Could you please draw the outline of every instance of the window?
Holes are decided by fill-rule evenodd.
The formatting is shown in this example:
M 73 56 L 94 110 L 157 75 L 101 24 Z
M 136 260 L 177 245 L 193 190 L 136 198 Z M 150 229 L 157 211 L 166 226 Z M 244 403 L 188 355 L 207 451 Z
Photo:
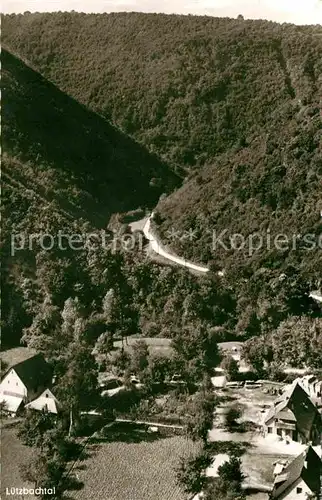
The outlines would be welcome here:
M 296 489 L 296 493 L 298 494 L 302 493 L 302 488 L 301 487 L 297 487 Z

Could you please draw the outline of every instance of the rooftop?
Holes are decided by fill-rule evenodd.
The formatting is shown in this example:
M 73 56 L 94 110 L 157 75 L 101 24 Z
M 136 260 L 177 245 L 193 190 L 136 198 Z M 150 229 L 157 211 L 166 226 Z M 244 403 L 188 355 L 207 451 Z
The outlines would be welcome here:
M 51 382 L 52 374 L 51 369 L 49 365 L 45 360 L 42 354 L 37 354 L 17 364 L 13 365 L 10 369 L 14 369 L 15 371 L 26 387 L 28 391 L 37 391 L 41 387 L 43 387 Z
M 274 487 L 272 493 L 272 498 L 280 498 L 287 488 L 288 489 L 301 477 L 305 482 L 312 492 L 316 493 L 320 491 L 321 483 L 322 462 L 320 458 L 311 446 L 308 446 L 305 450 L 283 469 L 281 473 L 276 475 L 274 483 Z

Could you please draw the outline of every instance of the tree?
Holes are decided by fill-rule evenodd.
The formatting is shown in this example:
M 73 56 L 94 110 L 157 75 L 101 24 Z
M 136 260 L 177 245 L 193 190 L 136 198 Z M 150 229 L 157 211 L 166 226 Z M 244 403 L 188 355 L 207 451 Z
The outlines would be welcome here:
M 221 478 L 217 478 L 214 480 L 208 482 L 204 491 L 204 500 L 246 500 L 246 495 L 242 492 L 237 492 L 233 489 L 230 489 Z
M 52 358 L 58 356 L 65 346 L 68 341 L 68 337 L 61 333 L 60 324 L 61 326 L 61 314 L 58 306 L 53 305 L 52 301 L 49 295 L 46 295 L 37 313 L 34 317 L 31 325 L 23 330 L 22 342 L 26 344 L 29 348 L 33 348 L 40 352 L 44 353 L 48 358 Z
M 211 457 L 207 453 L 203 451 L 198 455 L 193 457 L 181 458 L 180 464 L 176 472 L 177 481 L 183 488 L 185 492 L 190 493 L 199 493 L 203 488 L 206 483 L 206 479 L 204 471 L 211 463 Z
M 241 414 L 239 409 L 237 408 L 232 407 L 228 409 L 228 410 L 225 417 L 225 422 L 226 426 L 229 430 L 233 430 L 237 425 L 237 420 L 240 418 Z
M 100 398 L 98 386 L 98 370 L 97 365 L 90 348 L 78 343 L 73 343 L 70 346 L 65 359 L 65 371 L 61 378 L 57 387 L 57 391 L 60 399 L 65 407 L 69 409 L 70 419 L 69 436 L 73 432 L 75 423 L 75 418 L 79 420 L 80 410 L 95 408 L 100 404 Z
M 120 336 L 122 340 L 122 347 L 124 350 L 124 337 L 129 334 L 132 329 L 135 329 L 137 319 L 134 311 L 131 305 L 132 298 L 131 297 L 132 291 L 130 286 L 123 274 L 119 276 L 119 281 L 114 288 L 109 289 L 103 299 L 102 305 L 103 317 L 106 323 L 108 331 L 116 336 Z
M 231 456 L 229 461 L 221 465 L 218 469 L 218 473 L 219 477 L 223 480 L 225 484 L 229 485 L 233 485 L 234 490 L 239 492 L 241 489 L 242 481 L 244 480 L 244 476 L 241 470 L 241 459 L 235 456 Z
M 170 377 L 173 371 L 171 360 L 164 356 L 153 355 L 149 355 L 147 368 L 143 372 L 141 377 L 143 382 L 145 385 L 162 384 L 164 383 L 166 379 Z
M 266 348 L 265 341 L 263 337 L 259 338 L 254 338 L 249 340 L 243 345 L 242 354 L 242 358 L 248 363 L 252 366 L 259 376 L 264 374 L 264 367 L 266 359 Z
M 239 369 L 237 361 L 230 355 L 226 355 L 223 360 L 221 364 L 221 366 L 225 371 L 229 380 L 236 380 L 238 376 L 239 372 Z
M 187 426 L 187 430 L 188 434 L 194 441 L 201 440 L 205 446 L 207 442 L 208 435 L 208 431 L 212 428 L 213 424 L 213 416 L 215 404 L 215 398 L 212 392 L 207 392 L 203 390 L 195 395 L 194 401 L 191 412 L 190 419 Z
M 126 351 L 122 349 L 114 352 L 112 352 L 107 361 L 107 364 L 111 366 L 115 370 L 118 375 L 122 375 L 125 370 L 130 370 L 131 357 L 130 356 L 127 351 Z
M 95 345 L 95 348 L 98 354 L 104 355 L 106 356 L 107 355 L 113 350 L 114 346 L 114 339 L 113 334 L 111 331 L 107 331 L 100 335 Z
M 205 491 L 205 500 L 227 500 L 246 500 L 246 497 L 242 490 L 242 483 L 245 477 L 241 470 L 241 460 L 235 456 L 231 456 L 229 461 L 225 463 L 218 468 L 218 477 L 212 482 L 210 482 Z
M 35 446 L 39 448 L 42 448 L 44 444 L 44 437 L 47 432 L 51 429 L 53 429 L 55 424 L 53 418 L 52 414 L 45 410 L 38 411 L 36 410 L 27 410 L 24 418 L 19 422 L 18 431 L 18 436 L 26 446 Z
M 6 414 L 8 410 L 8 406 L 5 400 L 4 400 L 0 402 L 0 418 L 2 419 Z
M 299 368 L 308 367 L 312 369 L 322 367 L 322 320 L 320 317 L 302 316 L 290 316 L 289 318 L 281 322 L 278 327 L 268 334 L 248 340 L 243 347 L 243 356 L 254 368 L 258 374 L 263 374 L 265 366 L 271 367 L 272 372 L 277 365 L 281 367 L 287 365 Z
M 115 322 L 116 316 L 116 307 L 117 305 L 115 292 L 113 288 L 111 288 L 106 294 L 103 299 L 102 306 L 102 307 L 104 318 L 107 324 L 112 324 Z
M 202 440 L 204 446 L 206 445 L 208 436 L 208 432 L 211 427 L 213 422 L 213 418 L 209 416 L 210 415 L 203 411 L 202 412 L 194 415 L 190 420 L 187 426 L 187 431 L 189 436 L 193 441 Z
M 63 309 L 61 313 L 62 319 L 61 331 L 64 336 L 71 341 L 75 341 L 79 340 L 82 333 L 80 327 L 81 326 L 83 317 L 81 305 L 78 298 L 69 298 L 65 301 Z
M 274 361 L 280 364 L 285 364 L 301 368 L 303 367 L 318 368 L 322 366 L 322 318 L 313 318 L 308 316 L 294 317 L 289 318 L 281 323 L 277 329 L 270 336 L 268 340 L 270 342 L 274 357 Z
M 216 337 L 216 333 L 204 324 L 191 324 L 180 329 L 176 334 L 172 342 L 172 346 L 175 351 L 175 362 L 183 375 L 189 380 L 196 382 L 202 379 L 205 373 L 211 373 L 212 369 L 217 365 L 220 359 Z
M 131 369 L 135 374 L 139 375 L 148 367 L 149 361 L 149 351 L 147 343 L 143 340 L 139 340 L 133 344 L 131 352 Z
M 215 399 L 213 393 L 214 386 L 213 386 L 210 375 L 207 372 L 204 376 L 201 387 L 201 391 L 206 394 L 211 395 L 211 398 Z

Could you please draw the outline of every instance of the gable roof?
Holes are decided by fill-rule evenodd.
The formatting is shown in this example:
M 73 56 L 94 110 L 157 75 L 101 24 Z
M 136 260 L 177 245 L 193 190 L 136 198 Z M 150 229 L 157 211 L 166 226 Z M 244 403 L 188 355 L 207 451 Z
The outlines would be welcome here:
M 4 409 L 5 413 L 6 411 L 10 413 L 16 413 L 18 409 L 23 402 L 23 398 L 21 397 L 14 396 L 10 395 L 5 395 L 1 396 L 1 403 L 5 403 L 5 407 Z
M 26 406 L 27 410 L 28 408 L 32 409 L 39 410 L 47 409 L 48 412 L 52 413 L 57 414 L 59 409 L 60 404 L 59 402 L 52 392 L 48 389 L 47 389 L 41 393 L 40 396 L 29 403 Z
M 278 498 L 300 478 L 304 481 L 313 493 L 319 493 L 321 486 L 321 478 L 322 462 L 320 458 L 311 446 L 308 446 L 302 453 L 291 462 L 288 466 L 284 468 L 282 472 L 276 476 L 272 493 L 272 498 Z
M 49 365 L 45 360 L 42 354 L 36 354 L 36 355 L 21 362 L 11 367 L 9 371 L 13 369 L 17 374 L 26 387 L 28 391 L 37 391 L 41 387 L 48 385 L 51 381 L 52 373 L 51 369 Z
M 311 429 L 316 417 L 319 417 L 319 413 L 317 408 L 301 385 L 296 382 L 276 400 L 270 409 L 265 419 L 265 425 L 273 418 L 289 420 L 293 422 L 296 422 L 298 430 L 309 440 Z

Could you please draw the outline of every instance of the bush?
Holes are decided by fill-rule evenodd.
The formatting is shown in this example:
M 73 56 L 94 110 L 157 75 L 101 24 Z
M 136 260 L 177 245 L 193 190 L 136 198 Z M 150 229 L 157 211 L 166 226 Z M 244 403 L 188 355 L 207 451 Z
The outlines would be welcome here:
M 238 379 L 239 371 L 239 367 L 237 362 L 232 356 L 228 355 L 226 355 L 221 364 L 221 366 L 225 371 L 228 379 L 231 380 L 236 380 Z
M 199 493 L 203 488 L 206 483 L 206 478 L 204 474 L 204 470 L 210 465 L 211 461 L 211 457 L 205 452 L 201 452 L 198 456 L 194 457 L 182 458 L 180 465 L 177 470 L 177 480 L 180 485 L 183 486 L 185 492 L 190 493 Z
M 228 430 L 232 430 L 238 426 L 237 420 L 240 418 L 241 414 L 240 410 L 237 408 L 232 407 L 231 409 L 230 407 L 225 417 L 225 424 Z

